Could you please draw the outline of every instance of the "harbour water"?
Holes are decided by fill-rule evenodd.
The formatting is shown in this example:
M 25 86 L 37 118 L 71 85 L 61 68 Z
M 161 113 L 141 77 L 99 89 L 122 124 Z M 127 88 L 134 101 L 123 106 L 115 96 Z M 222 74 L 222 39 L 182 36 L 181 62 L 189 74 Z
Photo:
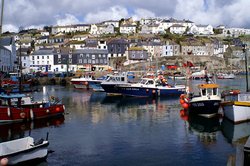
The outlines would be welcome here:
M 0 138 L 2 142 L 11 139 L 30 135 L 38 139 L 45 136 L 49 131 L 49 149 L 55 152 L 49 154 L 47 161 L 38 165 L 64 166 L 72 165 L 97 166 L 128 166 L 140 165 L 147 166 L 170 165 L 208 165 L 219 166 L 226 165 L 230 155 L 236 154 L 237 139 L 250 135 L 250 131 L 242 128 L 250 129 L 250 122 L 240 126 L 235 125 L 228 121 L 219 118 L 205 119 L 201 117 L 186 118 L 180 116 L 180 112 L 181 108 L 178 97 L 160 98 L 154 100 L 145 98 L 141 98 L 114 96 L 107 96 L 102 92 L 95 92 L 84 90 L 77 90 L 72 87 L 54 86 L 42 86 L 40 92 L 33 93 L 34 99 L 47 99 L 49 95 L 57 96 L 61 99 L 66 108 L 66 116 L 48 120 L 37 121 L 33 123 L 4 125 L 0 125 Z M 232 80 L 217 80 L 223 89 L 234 88 L 245 90 L 245 78 L 239 78 Z M 199 82 L 194 81 L 190 83 L 194 86 Z

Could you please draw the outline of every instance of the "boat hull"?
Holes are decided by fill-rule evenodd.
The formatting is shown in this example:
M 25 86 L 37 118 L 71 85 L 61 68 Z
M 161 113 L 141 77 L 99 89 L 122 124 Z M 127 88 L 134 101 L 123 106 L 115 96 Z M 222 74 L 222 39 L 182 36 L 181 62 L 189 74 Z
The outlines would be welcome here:
M 79 89 L 84 89 L 89 88 L 88 81 L 71 81 L 72 85 L 73 83 L 74 88 Z
M 157 88 L 145 87 L 132 87 L 128 86 L 130 87 L 118 87 L 118 91 L 123 95 L 127 96 L 131 96 L 146 97 L 157 97 L 158 95 L 158 93 Z
M 101 85 L 101 82 L 103 81 L 98 80 L 94 80 L 92 81 L 88 81 L 88 84 L 91 89 L 93 89 L 93 91 L 96 91 L 103 92 L 104 90 Z
M 189 114 L 194 115 L 198 115 L 203 116 L 209 118 L 214 116 L 219 113 L 218 112 L 220 105 L 221 100 L 203 100 L 199 101 L 191 102 L 190 101 Z
M 223 103 L 222 106 L 224 112 L 224 116 L 228 119 L 235 123 L 239 123 L 247 121 L 250 121 L 250 103 L 248 102 L 231 102 L 227 103 Z
M 30 121 L 36 119 L 46 118 L 60 115 L 64 114 L 65 109 L 64 105 L 60 104 L 56 105 L 53 105 L 48 107 L 36 108 L 24 108 L 6 107 L 4 106 L 0 107 L 0 123 L 9 123 L 23 121 Z
M 120 95 L 122 94 L 120 89 L 118 88 L 118 84 L 101 84 L 101 86 L 107 94 L 111 94 Z

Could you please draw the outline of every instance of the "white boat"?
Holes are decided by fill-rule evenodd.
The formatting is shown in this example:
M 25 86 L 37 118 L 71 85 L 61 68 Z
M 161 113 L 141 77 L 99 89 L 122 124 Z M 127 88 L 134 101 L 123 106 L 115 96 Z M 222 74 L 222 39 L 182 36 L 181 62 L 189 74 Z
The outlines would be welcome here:
M 235 90 L 233 91 L 227 95 L 225 95 L 224 103 L 223 101 L 221 104 L 224 112 L 224 116 L 235 123 L 239 123 L 243 122 L 248 121 L 250 120 L 250 93 L 238 93 L 240 92 Z
M 7 162 L 7 165 L 13 165 L 23 163 L 29 161 L 46 159 L 46 158 L 48 154 L 48 148 L 47 148 L 49 144 L 48 140 L 45 140 L 41 139 L 37 142 L 34 142 L 34 140 L 32 137 L 28 136 L 28 137 L 23 138 L 10 141 L 6 142 L 0 143 L 0 157 L 1 163 L 3 162 Z
M 88 81 L 93 80 L 93 76 L 91 75 L 86 75 L 84 76 L 83 76 L 79 78 L 73 78 L 72 77 L 71 82 L 74 86 L 74 88 L 78 89 L 82 89 L 89 88 Z
M 210 74 L 205 72 L 207 71 L 203 70 L 201 71 L 195 72 L 191 74 L 190 79 L 196 80 L 205 79 L 207 75 L 208 78 L 210 78 L 213 76 Z
M 219 73 L 217 76 L 218 79 L 234 79 L 236 77 L 232 72 L 231 74 Z

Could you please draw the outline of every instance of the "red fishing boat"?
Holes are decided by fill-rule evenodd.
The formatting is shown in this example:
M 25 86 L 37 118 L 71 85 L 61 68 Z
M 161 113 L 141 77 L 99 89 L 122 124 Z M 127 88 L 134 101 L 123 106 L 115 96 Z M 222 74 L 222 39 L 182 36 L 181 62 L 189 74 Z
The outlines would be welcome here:
M 58 99 L 54 97 L 53 97 L 48 101 L 38 101 L 36 102 L 30 99 L 32 98 L 23 94 L 0 94 L 0 123 L 8 123 L 22 121 L 31 121 L 36 119 L 52 117 L 52 116 L 56 116 L 64 114 L 65 108 L 64 104 L 60 104 Z

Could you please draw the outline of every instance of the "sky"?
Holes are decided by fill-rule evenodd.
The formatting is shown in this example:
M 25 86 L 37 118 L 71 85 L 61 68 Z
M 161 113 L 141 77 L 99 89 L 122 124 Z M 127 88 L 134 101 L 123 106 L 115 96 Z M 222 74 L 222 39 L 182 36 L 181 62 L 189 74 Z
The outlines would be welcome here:
M 106 20 L 119 20 L 122 18 L 126 18 L 133 17 L 134 20 L 138 20 L 142 18 L 156 17 L 169 19 L 170 18 L 190 20 L 197 24 L 210 24 L 213 26 L 224 25 L 227 27 L 233 27 L 250 28 L 249 10 L 250 6 L 250 0 L 5 0 L 4 4 L 4 8 L 3 31 L 18 32 L 20 27 L 29 28 L 37 28 L 45 26 L 58 25 L 63 25 L 91 23 L 97 23 Z

